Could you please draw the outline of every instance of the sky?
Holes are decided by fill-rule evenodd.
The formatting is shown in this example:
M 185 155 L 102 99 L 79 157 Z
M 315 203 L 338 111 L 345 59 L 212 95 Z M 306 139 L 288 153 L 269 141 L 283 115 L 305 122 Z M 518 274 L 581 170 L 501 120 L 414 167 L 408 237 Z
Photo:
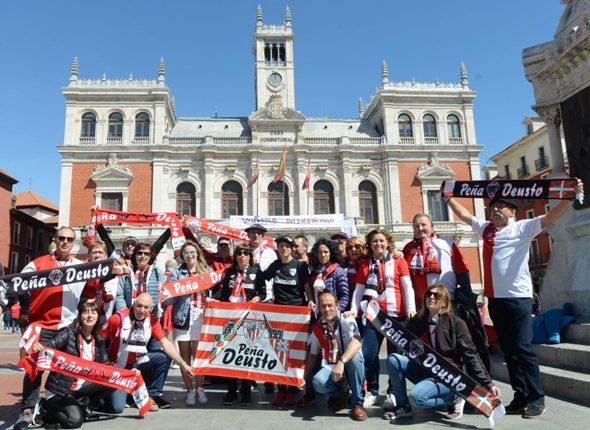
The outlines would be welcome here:
M 463 60 L 468 68 L 470 87 L 479 93 L 475 103 L 475 125 L 478 144 L 484 147 L 481 157 L 482 166 L 488 162 L 490 157 L 523 135 L 522 118 L 535 113 L 529 108 L 534 102 L 532 85 L 525 79 L 522 63 L 522 49 L 551 40 L 564 7 L 559 0 L 355 0 L 215 0 L 69 1 L 24 0 L 0 2 L 0 166 L 21 181 L 14 189 L 17 193 L 30 188 L 57 204 L 59 200 L 60 157 L 55 147 L 63 143 L 65 106 L 61 88 L 67 85 L 72 58 L 78 55 L 81 79 L 100 78 L 104 72 L 108 78 L 156 78 L 160 56 L 166 61 L 166 82 L 175 97 L 178 117 L 223 116 L 248 116 L 254 109 L 254 64 L 252 44 L 257 4 L 262 4 L 265 25 L 283 23 L 285 6 L 290 5 L 295 36 L 295 76 L 296 108 L 309 117 L 349 118 L 358 116 L 358 97 L 368 100 L 380 83 L 380 66 L 383 59 L 389 64 L 389 80 L 396 81 L 455 82 L 459 80 L 459 64 Z

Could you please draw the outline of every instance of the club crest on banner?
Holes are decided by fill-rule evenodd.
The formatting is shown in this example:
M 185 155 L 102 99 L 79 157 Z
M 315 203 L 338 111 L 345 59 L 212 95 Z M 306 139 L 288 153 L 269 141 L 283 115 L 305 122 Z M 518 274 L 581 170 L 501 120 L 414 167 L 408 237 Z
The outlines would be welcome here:
M 409 347 L 409 354 L 410 358 L 414 358 L 418 357 L 423 354 L 424 354 L 425 351 L 422 342 L 418 341 L 415 339 L 410 342 Z
M 489 198 L 492 199 L 495 197 L 496 193 L 500 190 L 501 186 L 497 181 L 493 181 L 486 185 L 486 192 Z
M 63 276 L 63 274 L 60 270 L 56 269 L 54 269 L 49 273 L 48 277 L 49 279 L 55 286 L 60 285 L 61 280 Z
M 287 361 L 289 357 L 289 341 L 283 338 L 283 330 L 273 328 L 264 314 L 250 311 L 238 321 L 230 321 L 223 327 L 223 332 L 215 336 L 215 345 L 209 357 L 209 363 L 216 365 L 220 365 L 239 370 L 252 367 L 271 372 L 284 373 L 287 366 Z

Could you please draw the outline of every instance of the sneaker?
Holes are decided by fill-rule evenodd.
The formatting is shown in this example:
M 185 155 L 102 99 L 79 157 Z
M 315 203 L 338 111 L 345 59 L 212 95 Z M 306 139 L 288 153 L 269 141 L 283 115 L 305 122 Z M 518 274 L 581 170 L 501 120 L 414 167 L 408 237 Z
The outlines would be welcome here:
M 159 410 L 159 407 L 154 399 L 155 398 L 150 397 L 149 402 L 150 406 L 149 411 L 151 412 L 155 412 Z
M 393 422 L 397 419 L 407 417 L 411 417 L 412 415 L 412 410 L 411 405 L 407 404 L 405 405 L 401 405 L 394 407 L 394 408 L 390 413 L 390 421 Z
M 352 409 L 351 414 L 352 419 L 356 421 L 365 421 L 368 417 L 366 412 L 364 408 L 361 404 L 355 404 Z
M 522 418 L 525 418 L 530 419 L 540 417 L 546 410 L 546 409 L 544 401 L 536 401 L 531 403 L 526 407 L 526 410 L 522 413 Z
M 206 404 L 208 401 L 205 391 L 203 388 L 197 388 L 196 393 L 197 395 L 197 399 L 200 404 Z
M 18 418 L 13 427 L 13 430 L 23 430 L 27 428 L 33 424 L 33 422 L 34 414 L 32 409 L 27 408 L 27 409 L 22 410 L 22 411 Z
M 188 406 L 192 406 L 196 405 L 196 392 L 193 388 L 193 390 L 188 390 L 186 394 L 185 403 Z
M 366 392 L 365 397 L 364 395 L 364 400 L 363 404 L 364 408 L 367 408 L 376 404 L 378 399 L 378 396 L 375 395 L 370 392 Z
M 397 403 L 395 397 L 393 393 L 388 393 L 384 401 L 382 406 L 384 411 L 392 411 L 395 407 Z
M 527 408 L 526 403 L 524 403 L 515 399 L 513 399 L 511 403 L 505 407 L 506 414 L 509 415 L 519 415 L 523 414 L 526 410 Z
M 275 396 L 271 404 L 276 407 L 282 406 L 285 400 L 286 393 L 282 391 L 278 391 Z
M 171 404 L 161 396 L 156 396 L 158 397 L 153 397 L 153 399 L 160 410 L 161 409 L 169 409 L 171 408 Z
M 228 392 L 225 396 L 222 402 L 223 405 L 230 405 L 234 404 L 237 400 L 237 396 L 236 392 Z
M 452 420 L 456 420 L 460 419 L 463 415 L 463 411 L 465 404 L 465 400 L 458 396 L 457 397 L 454 402 L 450 405 L 449 406 L 447 413 L 447 418 Z
M 305 394 L 300 400 L 298 404 L 301 408 L 307 407 L 315 403 L 316 401 L 316 395 L 314 394 Z
M 179 364 L 174 361 L 172 361 L 170 367 L 170 369 L 178 369 L 180 368 Z

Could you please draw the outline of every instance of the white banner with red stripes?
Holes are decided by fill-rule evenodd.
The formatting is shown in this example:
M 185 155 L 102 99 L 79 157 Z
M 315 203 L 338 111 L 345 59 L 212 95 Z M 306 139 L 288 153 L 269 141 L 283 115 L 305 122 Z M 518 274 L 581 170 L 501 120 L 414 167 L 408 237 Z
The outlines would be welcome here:
M 204 321 L 198 346 L 192 365 L 195 374 L 255 380 L 294 386 L 301 386 L 303 380 L 310 315 L 309 308 L 300 306 L 290 306 L 255 303 L 240 303 L 210 302 L 205 312 Z

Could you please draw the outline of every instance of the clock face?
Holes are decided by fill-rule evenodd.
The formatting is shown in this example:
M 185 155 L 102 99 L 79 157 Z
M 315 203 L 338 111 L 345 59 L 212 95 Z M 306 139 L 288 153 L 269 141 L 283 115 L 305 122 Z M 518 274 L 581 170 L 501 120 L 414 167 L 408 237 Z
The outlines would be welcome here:
M 277 85 L 281 84 L 282 80 L 282 76 L 279 73 L 273 72 L 268 78 L 269 83 L 273 85 Z

